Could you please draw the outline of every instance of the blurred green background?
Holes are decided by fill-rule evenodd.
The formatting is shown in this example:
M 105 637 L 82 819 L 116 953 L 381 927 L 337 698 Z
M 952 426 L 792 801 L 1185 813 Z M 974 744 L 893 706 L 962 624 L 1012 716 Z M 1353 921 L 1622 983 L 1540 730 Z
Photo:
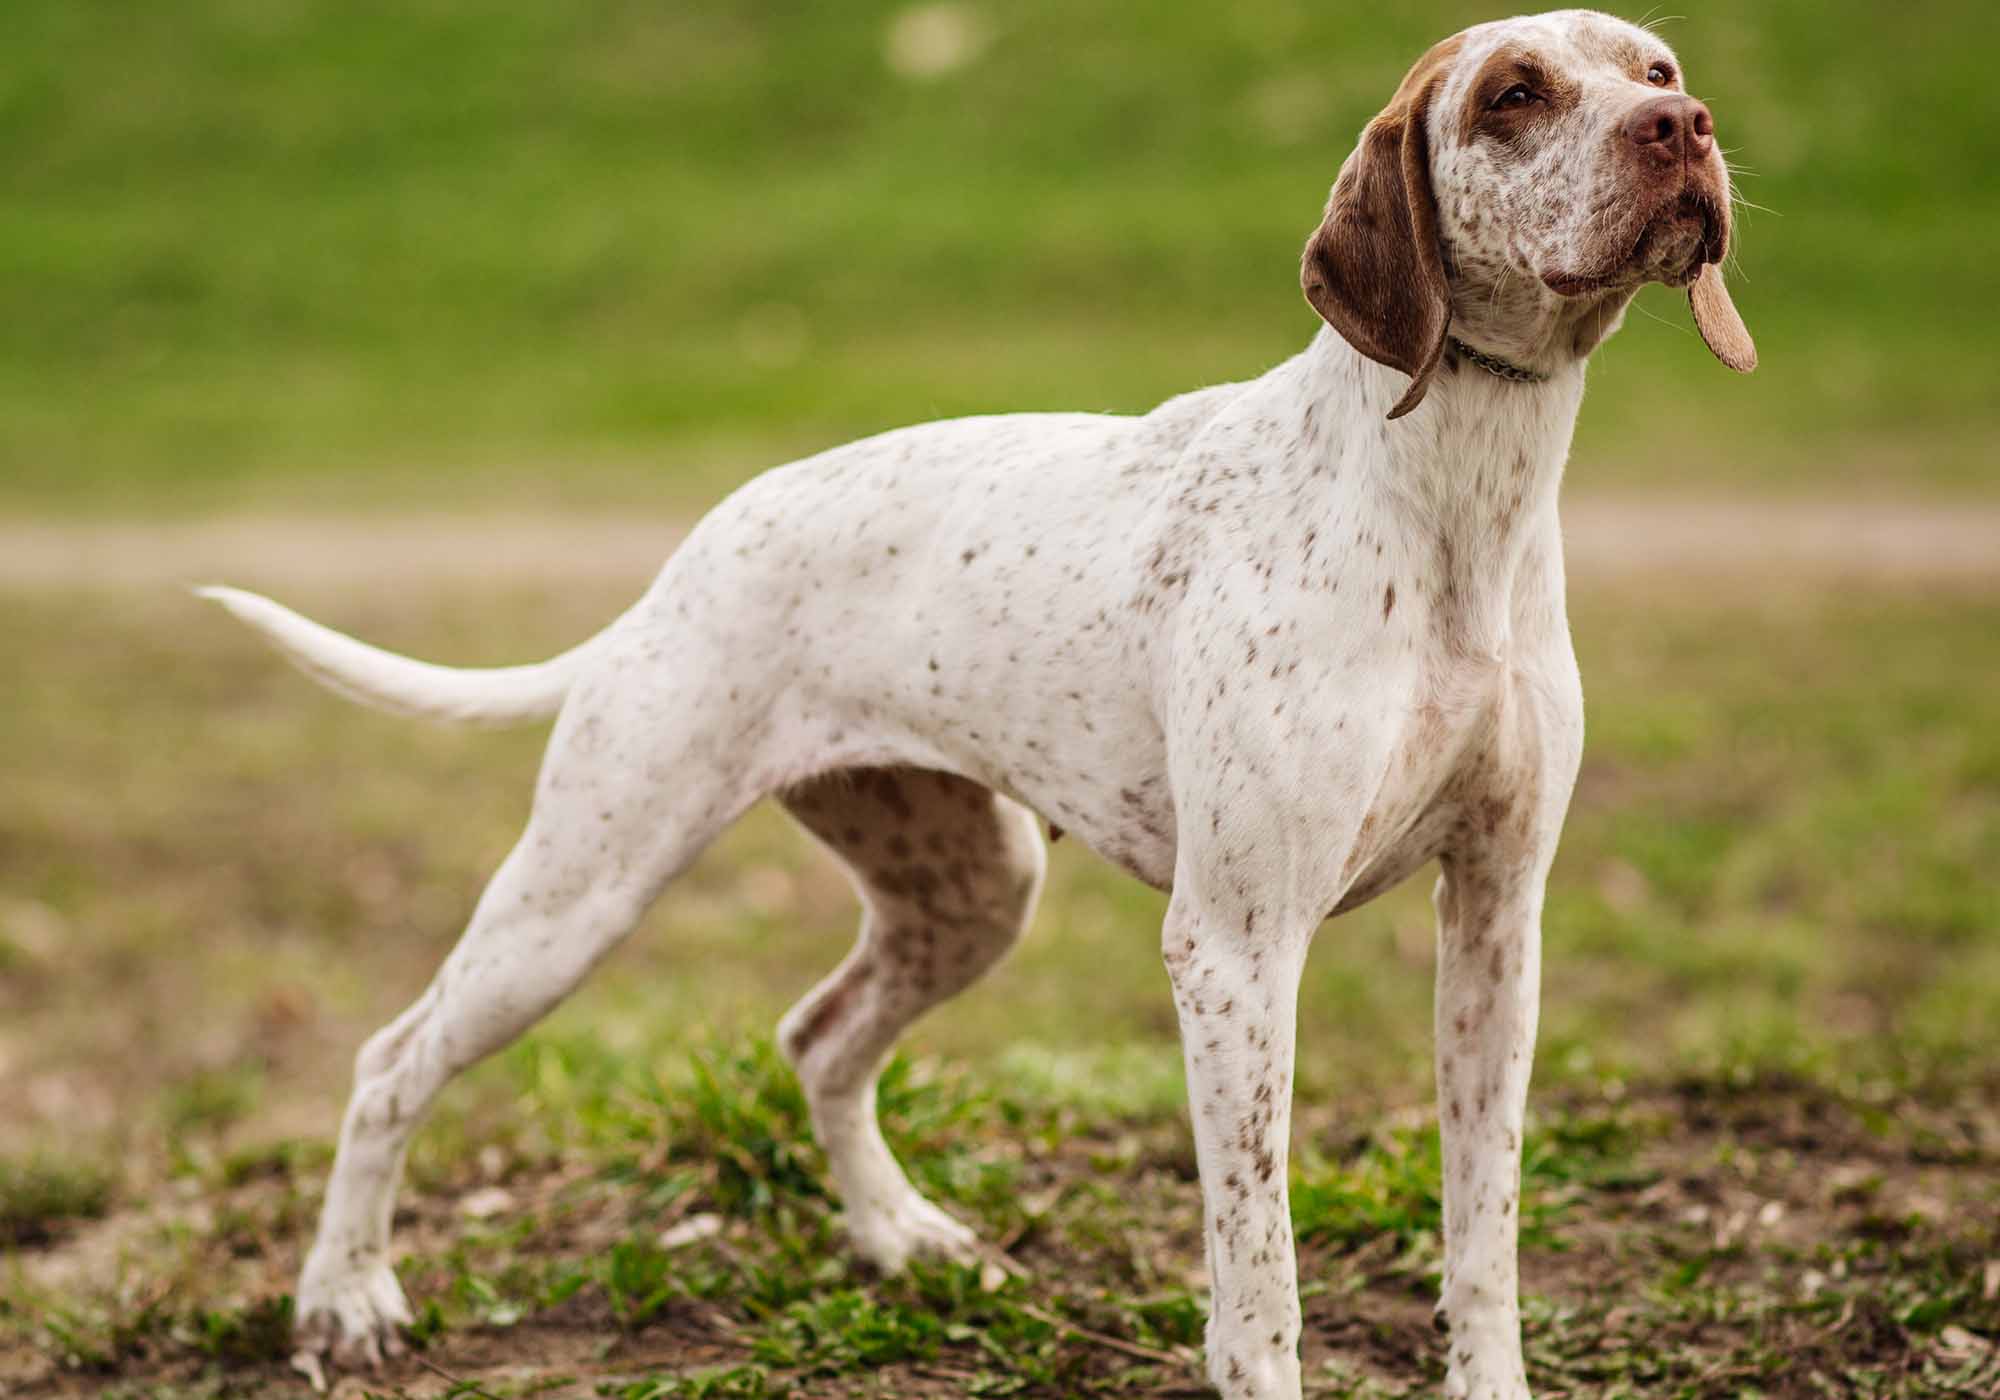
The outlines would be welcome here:
M 1079 0 L 903 7 L 879 3 L 549 4 L 542 0 L 187 0 L 8 0 L 0 78 L 0 512 L 107 512 L 462 502 L 696 505 L 772 461 L 890 425 L 965 412 L 1048 406 L 1135 411 L 1192 385 L 1253 374 L 1302 345 L 1314 324 L 1295 287 L 1296 254 L 1356 133 L 1416 54 L 1445 33 L 1506 11 L 1464 4 L 1116 4 Z M 1976 492 L 1996 481 L 2000 418 L 1989 317 L 1999 301 L 2000 129 L 1981 5 L 1780 2 L 1697 6 L 1663 26 L 1744 173 L 1737 299 L 1761 344 L 1764 369 L 1745 381 L 1707 359 L 1675 298 L 1656 288 L 1594 367 L 1573 481 L 1668 488 Z

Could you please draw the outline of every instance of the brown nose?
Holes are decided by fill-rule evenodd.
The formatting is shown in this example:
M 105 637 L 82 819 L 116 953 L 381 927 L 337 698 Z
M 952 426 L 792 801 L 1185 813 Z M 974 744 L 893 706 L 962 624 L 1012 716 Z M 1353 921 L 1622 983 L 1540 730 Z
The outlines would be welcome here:
M 1634 109 L 1624 121 L 1623 132 L 1643 154 L 1680 161 L 1706 158 L 1713 146 L 1713 120 L 1709 109 L 1702 102 L 1683 94 L 1668 94 L 1651 99 Z

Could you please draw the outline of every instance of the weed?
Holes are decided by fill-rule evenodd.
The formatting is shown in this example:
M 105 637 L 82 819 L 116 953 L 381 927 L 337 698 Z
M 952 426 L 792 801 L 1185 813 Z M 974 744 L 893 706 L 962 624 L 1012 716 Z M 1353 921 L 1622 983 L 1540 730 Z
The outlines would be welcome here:
M 683 1375 L 652 1377 L 636 1381 L 600 1386 L 597 1393 L 609 1400 L 762 1400 L 771 1394 L 768 1371 L 757 1364 L 704 1369 Z
M 219 1164 L 218 1175 L 221 1186 L 231 1189 L 259 1179 L 290 1180 L 305 1174 L 322 1172 L 332 1163 L 331 1145 L 323 1141 L 311 1142 L 294 1139 L 281 1139 L 246 1146 L 228 1153 Z
M 103 1165 L 48 1156 L 37 1156 L 22 1160 L 0 1159 L 0 1248 L 47 1245 L 75 1221 L 103 1216 L 113 1195 L 110 1172 Z
M 934 1313 L 882 1302 L 856 1289 L 840 1289 L 793 1303 L 771 1320 L 753 1342 L 753 1354 L 764 1364 L 814 1372 L 837 1372 L 936 1356 L 945 1329 Z
M 674 1263 L 669 1253 L 647 1240 L 624 1240 L 613 1246 L 605 1260 L 602 1283 L 614 1315 L 622 1326 L 629 1328 L 641 1326 L 655 1315 L 676 1291 Z
M 221 1362 L 237 1364 L 280 1361 L 292 1352 L 293 1301 L 289 1295 L 280 1295 L 231 1310 L 194 1310 L 183 1327 L 189 1347 L 201 1354 Z

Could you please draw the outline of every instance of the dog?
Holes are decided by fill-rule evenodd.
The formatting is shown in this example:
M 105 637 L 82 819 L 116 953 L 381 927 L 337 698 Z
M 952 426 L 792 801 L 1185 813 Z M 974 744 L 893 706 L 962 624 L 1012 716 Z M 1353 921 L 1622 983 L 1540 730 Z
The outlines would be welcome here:
M 899 1033 L 1001 960 L 1031 917 L 1046 866 L 1039 817 L 1171 897 L 1161 944 L 1182 1034 L 1214 1300 L 1206 1335 L 1209 1378 L 1228 1397 L 1298 1397 L 1301 1317 L 1286 1181 L 1297 989 L 1309 941 L 1320 924 L 1438 860 L 1437 1071 L 1443 1145 L 1445 1254 L 1438 1315 L 1449 1333 L 1448 1394 L 1494 1400 L 1525 1398 L 1515 1254 L 1524 1105 L 1536 1024 L 1543 890 L 1580 757 L 1582 694 L 1566 621 L 1557 495 L 1590 357 L 1646 282 L 1684 286 L 1702 340 L 1731 369 L 1750 371 L 1756 351 L 1720 275 L 1732 228 L 1729 178 L 1707 107 L 1686 93 L 1675 55 L 1650 31 L 1592 11 L 1566 11 L 1472 27 L 1425 53 L 1346 159 L 1302 260 L 1302 291 L 1325 323 L 1303 352 L 1254 380 L 1186 393 L 1139 417 L 1052 413 L 969 418 L 896 430 L 767 472 L 701 521 L 638 603 L 594 639 L 535 666 L 459 671 L 391 656 L 233 588 L 202 589 L 319 681 L 366 704 L 435 720 L 556 721 L 528 824 L 427 991 L 365 1045 L 295 1310 L 303 1365 L 379 1363 L 411 1316 L 389 1263 L 391 1206 L 408 1138 L 451 1076 L 508 1043 L 568 994 L 717 833 L 770 795 L 847 868 L 865 911 L 854 950 L 780 1022 L 858 1254 L 891 1271 L 919 1252 L 973 1258 L 974 1235 L 912 1188 L 878 1132 L 874 1081 Z

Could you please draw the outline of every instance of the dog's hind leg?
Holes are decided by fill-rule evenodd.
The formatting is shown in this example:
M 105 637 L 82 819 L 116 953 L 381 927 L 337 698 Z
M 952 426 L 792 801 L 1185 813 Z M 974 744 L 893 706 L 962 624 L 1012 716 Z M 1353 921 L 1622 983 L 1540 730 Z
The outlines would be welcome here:
M 417 1002 L 363 1046 L 314 1245 L 304 1265 L 295 1313 L 301 1365 L 311 1371 L 325 1355 L 341 1364 L 372 1363 L 401 1348 L 396 1329 L 410 1317 L 389 1261 L 389 1237 L 396 1187 L 408 1141 L 430 1104 L 452 1076 L 504 1046 L 557 1004 L 634 928 L 657 892 L 760 793 L 746 770 L 716 766 L 710 756 L 741 736 L 710 732 L 698 694 L 591 692 L 588 685 L 573 695 L 552 738 L 528 827 L 484 892 L 461 939 Z M 662 735 L 656 716 L 686 701 L 694 717 Z
M 799 1074 L 857 1252 L 885 1271 L 899 1271 L 912 1254 L 928 1252 L 966 1259 L 978 1248 L 972 1232 L 916 1192 L 884 1143 L 876 1116 L 876 1078 L 896 1039 L 919 1015 L 976 981 L 1016 943 L 1032 913 L 1045 869 L 1045 850 L 1033 813 L 969 780 L 929 770 L 889 768 L 840 771 L 793 789 L 782 797 L 787 810 L 846 864 L 864 905 L 860 937 L 847 959 L 782 1019 L 778 1041 Z

